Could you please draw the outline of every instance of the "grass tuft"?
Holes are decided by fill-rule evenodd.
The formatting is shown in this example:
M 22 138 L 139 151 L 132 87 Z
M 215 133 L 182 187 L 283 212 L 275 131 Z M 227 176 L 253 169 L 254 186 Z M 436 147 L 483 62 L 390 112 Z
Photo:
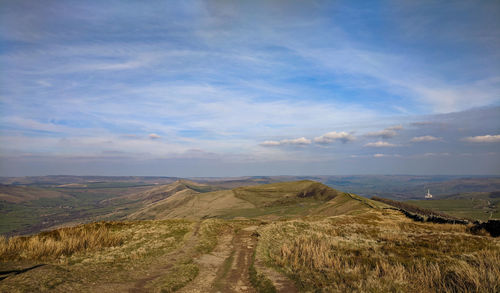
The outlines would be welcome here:
M 275 293 L 277 292 L 275 287 L 270 279 L 265 276 L 264 274 L 258 273 L 254 265 L 255 259 L 255 251 L 253 252 L 251 264 L 249 268 L 249 278 L 251 283 L 258 293 Z
M 232 228 L 230 224 L 226 221 L 218 219 L 210 219 L 203 221 L 201 225 L 199 230 L 200 236 L 199 241 L 195 249 L 200 253 L 205 254 L 210 252 L 214 249 L 218 242 L 218 237 L 228 231 Z
M 100 222 L 67 228 L 63 228 L 47 232 L 42 232 L 33 236 L 17 236 L 9 238 L 0 237 L 0 261 L 28 259 L 29 260 L 40 260 L 55 259 L 61 256 L 69 256 L 77 252 L 84 251 L 95 250 L 105 247 L 109 247 L 121 245 L 123 240 L 120 236 L 112 232 L 112 228 L 116 224 L 112 222 Z
M 190 282 L 195 279 L 199 272 L 198 266 L 192 262 L 187 262 L 189 263 L 184 263 L 175 265 L 161 280 L 161 288 L 160 292 L 171 293 L 169 292 L 174 292 L 178 290 L 183 287 Z

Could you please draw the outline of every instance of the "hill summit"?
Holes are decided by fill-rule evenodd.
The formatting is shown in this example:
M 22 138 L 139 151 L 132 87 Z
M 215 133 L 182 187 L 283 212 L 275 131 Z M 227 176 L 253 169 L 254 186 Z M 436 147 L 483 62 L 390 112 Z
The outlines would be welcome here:
M 127 219 L 153 219 L 186 218 L 194 219 L 215 217 L 228 219 L 237 217 L 252 218 L 267 218 L 305 216 L 318 213 L 328 215 L 353 212 L 368 208 L 375 208 L 381 204 L 353 195 L 338 191 L 318 182 L 307 180 L 286 182 L 236 188 L 231 190 L 223 190 L 209 191 L 209 186 L 179 181 L 168 185 L 157 187 L 153 189 L 130 197 L 142 198 L 146 201 L 144 207 L 129 215 Z M 151 201 L 154 195 L 160 195 L 157 200 Z

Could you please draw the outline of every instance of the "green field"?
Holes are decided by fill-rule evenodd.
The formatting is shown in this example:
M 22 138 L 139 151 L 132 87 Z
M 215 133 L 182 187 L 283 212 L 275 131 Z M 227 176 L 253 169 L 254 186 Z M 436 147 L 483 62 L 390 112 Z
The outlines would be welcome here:
M 422 200 L 412 200 L 407 202 L 423 208 L 426 208 L 446 213 L 457 217 L 485 221 L 491 219 L 500 219 L 500 199 L 496 192 L 485 192 L 481 193 L 478 192 L 474 193 L 466 193 L 446 196 L 442 199 Z
M 76 221 L 89 221 L 96 220 L 104 215 L 108 215 L 116 210 L 125 209 L 126 212 L 130 212 L 136 205 L 125 200 L 119 199 L 112 202 L 106 200 L 134 192 L 139 192 L 150 187 L 144 185 L 133 187 L 127 182 L 120 184 L 116 183 L 100 184 L 100 187 L 95 186 L 87 188 L 60 188 L 50 187 L 43 190 L 51 191 L 55 190 L 64 195 L 63 197 L 43 198 L 17 203 L 4 201 L 0 201 L 0 234 L 23 234 L 36 232 L 48 227 Z M 119 217 L 119 212 L 105 219 L 111 219 Z

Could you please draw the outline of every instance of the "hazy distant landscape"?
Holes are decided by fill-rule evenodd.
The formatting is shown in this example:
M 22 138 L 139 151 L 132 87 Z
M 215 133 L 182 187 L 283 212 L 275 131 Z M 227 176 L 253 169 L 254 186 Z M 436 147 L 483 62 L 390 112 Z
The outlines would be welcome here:
M 7 235 L 33 233 L 45 229 L 69 223 L 120 219 L 151 202 L 165 198 L 170 194 L 162 192 L 161 186 L 183 179 L 172 177 L 139 177 L 73 176 L 40 176 L 38 177 L 0 178 L 0 233 Z M 335 189 L 353 193 L 369 198 L 376 196 L 405 201 L 410 200 L 412 204 L 475 220 L 487 220 L 491 218 L 500 218 L 499 198 L 498 193 L 500 189 L 500 177 L 476 176 L 372 176 L 270 176 L 231 178 L 192 178 L 184 180 L 206 184 L 209 188 L 195 191 L 226 190 L 239 187 L 289 181 L 310 180 L 321 182 Z M 158 199 L 150 198 L 146 200 L 136 194 L 145 193 L 159 193 Z M 422 200 L 428 188 L 436 197 L 432 200 Z

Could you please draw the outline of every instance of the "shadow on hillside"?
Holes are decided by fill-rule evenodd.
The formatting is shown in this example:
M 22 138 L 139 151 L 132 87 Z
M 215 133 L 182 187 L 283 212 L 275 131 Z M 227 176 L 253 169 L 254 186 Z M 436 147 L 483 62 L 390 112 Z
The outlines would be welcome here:
M 44 266 L 46 264 L 38 264 L 27 268 L 16 270 L 0 271 L 0 281 L 10 276 L 11 275 L 16 275 L 24 273 L 36 268 Z

